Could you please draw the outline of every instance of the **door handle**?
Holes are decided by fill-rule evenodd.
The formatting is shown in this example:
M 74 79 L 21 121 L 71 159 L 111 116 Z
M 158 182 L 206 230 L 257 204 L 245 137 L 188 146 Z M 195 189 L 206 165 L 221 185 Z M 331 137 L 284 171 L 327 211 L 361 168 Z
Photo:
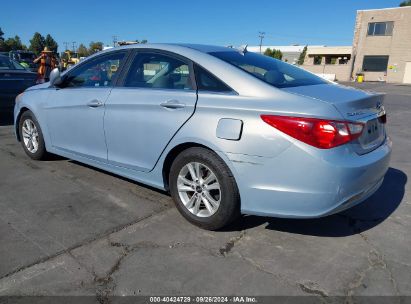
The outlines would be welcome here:
M 87 104 L 88 107 L 95 108 L 102 106 L 103 106 L 103 103 L 101 101 L 94 99 L 96 100 L 93 100 L 88 103 Z
M 186 107 L 184 103 L 181 103 L 177 100 L 170 100 L 165 102 L 164 102 L 159 105 L 165 108 L 172 109 L 178 109 Z

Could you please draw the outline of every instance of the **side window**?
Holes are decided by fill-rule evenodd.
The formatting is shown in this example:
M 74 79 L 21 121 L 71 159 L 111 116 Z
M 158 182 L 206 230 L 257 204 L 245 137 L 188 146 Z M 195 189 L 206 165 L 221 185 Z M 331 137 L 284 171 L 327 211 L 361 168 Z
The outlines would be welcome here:
M 112 85 L 116 74 L 122 61 L 125 57 L 126 52 L 115 52 L 117 53 L 102 56 L 94 59 L 81 65 L 71 72 L 69 72 L 65 78 L 62 87 L 107 87 Z
M 220 80 L 204 69 L 197 65 L 196 64 L 195 68 L 197 87 L 199 91 L 223 92 L 230 92 L 233 91 Z
M 391 22 L 373 22 L 368 24 L 368 33 L 367 31 L 368 36 L 391 36 L 393 32 L 394 22 L 390 21 Z
M 142 87 L 147 88 L 168 89 L 191 90 L 192 88 L 189 66 L 184 62 L 178 59 L 166 55 L 154 53 L 140 53 L 135 58 L 130 68 L 124 84 L 127 87 Z

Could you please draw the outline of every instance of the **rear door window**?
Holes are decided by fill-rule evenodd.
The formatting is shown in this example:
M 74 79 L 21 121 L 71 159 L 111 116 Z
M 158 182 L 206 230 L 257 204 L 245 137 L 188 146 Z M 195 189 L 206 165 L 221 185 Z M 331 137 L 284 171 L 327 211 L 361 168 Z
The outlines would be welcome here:
M 188 63 L 174 57 L 159 53 L 144 52 L 137 54 L 132 63 L 125 80 L 124 86 L 129 87 L 137 87 L 157 89 L 191 90 L 193 89 L 190 69 Z

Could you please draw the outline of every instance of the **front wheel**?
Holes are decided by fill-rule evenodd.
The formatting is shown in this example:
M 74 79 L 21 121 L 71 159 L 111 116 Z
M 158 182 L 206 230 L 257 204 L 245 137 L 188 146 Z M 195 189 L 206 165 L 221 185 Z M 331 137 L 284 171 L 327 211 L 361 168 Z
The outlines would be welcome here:
M 213 152 L 207 149 L 196 147 L 183 151 L 175 160 L 172 165 L 169 178 L 170 192 L 180 213 L 187 219 L 194 224 L 205 229 L 216 230 L 221 228 L 227 225 L 235 219 L 240 213 L 240 199 L 238 189 L 234 178 L 231 172 L 225 163 Z
M 22 114 L 19 123 L 19 132 L 22 145 L 25 152 L 29 157 L 35 160 L 41 160 L 46 158 L 47 154 L 41 128 L 34 115 L 31 111 L 27 111 Z

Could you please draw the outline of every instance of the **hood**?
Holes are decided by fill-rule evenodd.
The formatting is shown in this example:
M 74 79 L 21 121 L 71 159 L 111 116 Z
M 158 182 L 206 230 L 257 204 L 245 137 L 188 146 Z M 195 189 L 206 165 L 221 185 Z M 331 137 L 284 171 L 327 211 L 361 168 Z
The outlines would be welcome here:
M 39 84 L 29 87 L 26 91 L 41 89 L 45 89 L 50 87 L 50 83 L 48 82 L 40 84 Z

